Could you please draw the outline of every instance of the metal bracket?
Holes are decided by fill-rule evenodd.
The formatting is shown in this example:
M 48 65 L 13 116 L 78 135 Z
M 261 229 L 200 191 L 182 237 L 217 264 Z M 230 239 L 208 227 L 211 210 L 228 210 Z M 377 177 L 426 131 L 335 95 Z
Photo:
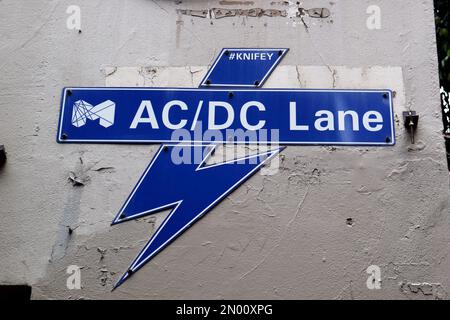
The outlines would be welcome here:
M 409 111 L 404 111 L 403 114 L 404 125 L 410 134 L 411 139 L 411 143 L 414 144 L 414 135 L 417 128 L 419 119 L 419 115 L 415 113 L 417 112 L 412 110 L 411 110 Z

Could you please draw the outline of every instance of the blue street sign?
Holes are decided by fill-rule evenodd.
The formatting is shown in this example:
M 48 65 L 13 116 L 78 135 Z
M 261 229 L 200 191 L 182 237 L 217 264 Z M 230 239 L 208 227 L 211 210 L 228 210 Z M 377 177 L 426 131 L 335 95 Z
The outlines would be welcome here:
M 58 142 L 135 143 L 203 142 L 248 144 L 253 143 L 277 143 L 285 145 L 319 144 L 324 145 L 393 145 L 395 142 L 392 94 L 390 90 L 320 90 L 298 89 L 236 89 L 230 90 L 216 89 L 145 88 L 66 88 L 63 93 L 63 97 L 58 137 Z
M 219 55 L 200 84 L 200 87 L 261 87 L 270 74 L 288 51 L 286 48 L 223 48 Z
M 239 49 L 225 48 L 220 54 L 200 85 L 204 89 L 158 88 L 64 88 L 57 141 L 61 143 L 163 143 L 114 220 L 113 225 L 169 209 L 169 214 L 118 282 L 116 288 L 240 185 L 248 179 L 268 161 L 282 151 L 283 147 L 273 147 L 266 151 L 230 161 L 209 165 L 205 165 L 217 144 L 224 143 L 244 144 L 263 143 L 290 145 L 363 145 L 386 146 L 395 145 L 394 120 L 391 90 L 320 90 L 298 89 L 254 89 L 260 87 L 285 54 L 288 49 Z M 235 89 L 238 87 L 249 87 L 253 89 Z M 235 87 L 227 90 L 218 87 Z

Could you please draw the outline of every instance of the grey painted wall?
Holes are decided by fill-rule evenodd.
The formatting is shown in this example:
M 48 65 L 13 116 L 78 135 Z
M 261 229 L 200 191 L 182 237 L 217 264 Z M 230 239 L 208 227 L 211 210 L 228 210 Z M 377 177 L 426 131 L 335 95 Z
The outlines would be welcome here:
M 0 0 L 0 143 L 6 146 L 9 161 L 0 171 L 0 284 L 30 284 L 35 299 L 124 298 L 268 298 L 281 299 L 314 298 L 344 299 L 357 298 L 447 298 L 450 287 L 449 239 L 450 233 L 448 181 L 443 144 L 432 1 L 380 0 L 299 1 L 302 8 L 326 7 L 332 12 L 329 18 L 294 17 L 298 6 L 295 2 L 253 1 L 149 1 L 144 0 L 64 1 L 30 1 Z M 279 172 L 271 176 L 255 175 L 116 291 L 110 292 L 114 283 L 145 244 L 164 214 L 111 227 L 110 223 L 154 153 L 158 146 L 96 145 L 60 145 L 55 142 L 61 90 L 64 86 L 145 85 L 195 86 L 220 49 L 226 47 L 289 47 L 290 51 L 267 85 L 301 87 L 391 88 L 398 93 L 395 100 L 397 145 L 391 148 L 319 147 L 289 147 L 283 154 Z M 257 8 L 285 10 L 287 16 L 203 18 L 182 14 L 177 9 L 209 9 L 213 8 Z M 401 120 L 401 110 L 415 109 L 421 116 L 415 144 L 411 145 Z M 69 290 L 66 286 L 68 265 L 81 266 L 81 290 Z M 381 30 L 370 30 L 366 27 L 367 9 L 372 4 L 381 8 Z M 81 7 L 81 33 L 66 27 L 69 4 Z M 381 290 L 369 290 L 366 284 L 370 264 L 381 267 Z M 83 182 L 84 186 L 74 186 L 73 179 Z

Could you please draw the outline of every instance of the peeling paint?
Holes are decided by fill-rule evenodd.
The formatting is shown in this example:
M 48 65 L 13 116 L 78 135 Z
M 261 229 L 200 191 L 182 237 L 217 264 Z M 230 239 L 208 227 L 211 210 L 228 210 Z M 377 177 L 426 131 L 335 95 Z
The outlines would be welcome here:
M 181 9 L 177 9 L 177 13 L 184 15 L 187 15 L 195 17 L 205 18 L 208 16 L 209 12 L 209 10 L 199 10 Z
M 288 12 L 274 9 L 263 9 L 259 8 L 247 9 L 232 9 L 214 8 L 211 9 L 212 15 L 215 19 L 219 19 L 227 17 L 243 16 L 252 17 L 260 17 L 264 16 L 273 17 L 286 17 Z
M 288 10 L 270 9 L 259 8 L 243 9 L 217 8 L 197 10 L 189 9 L 178 9 L 175 11 L 179 14 L 195 17 L 205 18 L 209 17 L 213 19 L 220 19 L 228 17 L 264 17 L 262 16 L 271 17 L 284 17 L 282 18 L 291 17 L 299 17 L 306 26 L 306 24 L 303 19 L 304 15 L 313 18 L 328 18 L 331 14 L 329 9 L 325 8 L 317 8 L 307 9 L 299 7 L 295 7 L 295 9 L 287 11 Z M 237 2 L 236 0 L 231 2 Z
M 432 296 L 434 299 L 441 300 L 447 298 L 447 291 L 443 288 L 441 283 L 417 282 L 400 282 L 399 285 L 401 292 L 408 295 L 409 294 L 428 296 Z
M 223 5 L 254 5 L 254 1 L 246 1 L 228 0 L 222 0 L 218 2 L 220 3 L 218 4 Z

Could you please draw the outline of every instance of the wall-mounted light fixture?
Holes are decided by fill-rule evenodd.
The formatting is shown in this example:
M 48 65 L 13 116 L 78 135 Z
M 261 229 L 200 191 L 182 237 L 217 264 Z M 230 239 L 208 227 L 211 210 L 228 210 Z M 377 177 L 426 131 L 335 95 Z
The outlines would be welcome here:
M 411 111 L 404 111 L 403 114 L 404 125 L 405 127 L 408 131 L 410 135 L 412 145 L 413 143 L 414 145 L 414 137 L 418 124 L 419 116 L 415 111 L 409 110 Z

